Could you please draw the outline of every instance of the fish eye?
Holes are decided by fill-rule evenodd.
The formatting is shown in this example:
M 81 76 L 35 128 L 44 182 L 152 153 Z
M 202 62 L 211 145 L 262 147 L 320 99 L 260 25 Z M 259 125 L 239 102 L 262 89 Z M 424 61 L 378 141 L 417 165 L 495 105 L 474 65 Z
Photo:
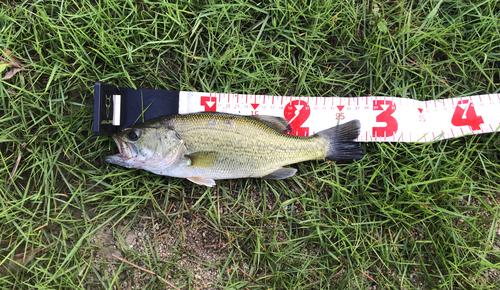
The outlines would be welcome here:
M 129 140 L 133 141 L 137 141 L 139 139 L 139 135 L 134 131 L 132 131 L 128 133 L 128 136 Z

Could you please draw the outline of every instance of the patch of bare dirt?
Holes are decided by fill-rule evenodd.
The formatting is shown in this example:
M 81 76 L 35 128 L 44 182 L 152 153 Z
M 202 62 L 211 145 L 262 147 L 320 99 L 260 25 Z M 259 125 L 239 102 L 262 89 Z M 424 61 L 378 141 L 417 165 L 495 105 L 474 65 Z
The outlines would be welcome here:
M 190 289 L 219 289 L 216 284 L 221 277 L 217 265 L 225 261 L 227 254 L 224 250 L 224 245 L 215 231 L 196 220 L 190 221 L 186 218 L 178 222 L 184 224 L 177 227 L 166 224 L 162 226 L 150 217 L 140 216 L 133 223 L 128 219 L 124 220 L 119 224 L 110 223 L 101 228 L 90 241 L 95 247 L 93 262 L 100 265 L 100 274 L 102 280 L 106 277 L 114 277 L 119 269 L 121 263 L 111 255 L 120 257 L 138 266 L 154 272 L 174 284 L 177 278 L 190 276 Z M 140 289 L 148 285 L 152 279 L 159 279 L 130 265 L 122 265 L 126 267 L 118 276 L 118 289 Z M 175 289 L 165 284 L 165 289 Z M 183 284 L 188 279 L 182 278 Z M 187 285 L 178 287 L 184 289 Z M 93 287 L 97 283 L 90 283 Z

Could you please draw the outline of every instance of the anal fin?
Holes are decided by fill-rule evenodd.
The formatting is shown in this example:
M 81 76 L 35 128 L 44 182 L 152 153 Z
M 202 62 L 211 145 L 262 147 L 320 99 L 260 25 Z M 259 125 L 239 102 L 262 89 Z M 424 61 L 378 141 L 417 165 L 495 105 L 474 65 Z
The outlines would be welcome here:
M 268 179 L 282 179 L 290 177 L 294 175 L 297 171 L 297 169 L 293 168 L 281 168 L 261 178 Z
M 199 177 L 188 177 L 187 179 L 192 182 L 199 185 L 204 185 L 208 187 L 212 187 L 215 186 L 215 182 L 214 179 Z

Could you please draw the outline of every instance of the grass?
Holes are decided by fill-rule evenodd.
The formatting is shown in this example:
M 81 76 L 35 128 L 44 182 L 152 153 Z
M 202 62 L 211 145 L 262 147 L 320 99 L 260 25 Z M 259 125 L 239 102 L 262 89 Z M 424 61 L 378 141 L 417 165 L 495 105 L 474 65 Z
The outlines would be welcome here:
M 367 158 L 350 163 L 308 162 L 296 165 L 298 176 L 281 181 L 246 179 L 217 182 L 217 188 L 203 188 L 182 180 L 105 164 L 104 155 L 118 151 L 110 137 L 92 137 L 93 83 L 98 80 L 126 87 L 198 91 L 307 96 L 354 96 L 381 95 L 427 100 L 500 92 L 500 3 L 496 1 L 435 0 L 365 1 L 182 1 L 175 2 L 57 0 L 49 1 L 0 2 L 0 47 L 7 47 L 28 66 L 9 80 L 0 80 L 0 263 L 0 288 L 5 289 L 119 289 L 155 289 L 168 286 L 158 279 L 110 257 L 111 252 L 164 277 L 179 288 L 271 289 L 499 289 L 500 272 L 500 167 L 498 134 L 479 135 L 424 144 L 366 143 Z M 18 253 L 32 259 L 16 268 L 6 266 Z M 32 135 L 12 180 L 8 181 L 22 146 Z

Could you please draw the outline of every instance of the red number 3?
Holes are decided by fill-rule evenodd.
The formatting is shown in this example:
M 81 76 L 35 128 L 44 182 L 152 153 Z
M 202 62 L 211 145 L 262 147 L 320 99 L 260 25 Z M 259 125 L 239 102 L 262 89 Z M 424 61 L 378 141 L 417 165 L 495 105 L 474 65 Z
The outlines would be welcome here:
M 396 119 L 392 115 L 396 109 L 396 105 L 392 101 L 380 100 L 374 100 L 373 107 L 374 111 L 382 110 L 383 112 L 379 114 L 376 118 L 376 122 L 385 122 L 387 125 L 384 127 L 373 127 L 373 133 L 372 131 L 374 137 L 388 137 L 393 136 L 397 132 L 398 128 L 398 123 Z

